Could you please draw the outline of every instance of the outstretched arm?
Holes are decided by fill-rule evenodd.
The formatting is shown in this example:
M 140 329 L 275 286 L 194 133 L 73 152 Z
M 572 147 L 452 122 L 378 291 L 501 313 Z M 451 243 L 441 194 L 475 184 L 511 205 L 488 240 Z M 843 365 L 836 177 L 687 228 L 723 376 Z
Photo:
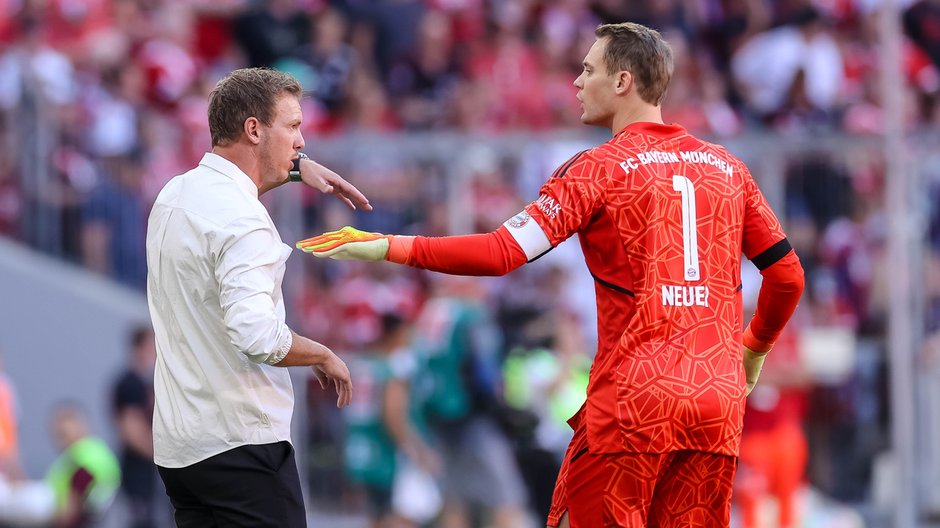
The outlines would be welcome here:
M 396 237 L 392 239 L 387 260 L 409 266 L 457 275 L 488 276 L 502 276 L 526 263 L 526 256 L 519 244 L 511 237 L 505 227 L 501 227 L 491 233 L 444 237 Z
M 457 275 L 490 276 L 503 275 L 542 255 L 588 224 L 603 203 L 606 183 L 604 165 L 595 155 L 581 151 L 560 167 L 540 191 L 539 197 L 497 229 L 489 233 L 446 237 L 398 236 L 364 232 L 348 227 L 297 242 L 297 247 L 316 256 L 342 260 L 385 260 L 433 271 Z
M 525 252 L 504 226 L 491 233 L 443 237 L 403 236 L 363 232 L 347 226 L 340 230 L 326 233 L 297 243 L 298 248 L 319 257 L 328 257 L 339 260 L 366 260 L 373 261 L 386 260 L 419 268 L 456 275 L 491 276 L 503 275 L 525 264 L 527 260 Z

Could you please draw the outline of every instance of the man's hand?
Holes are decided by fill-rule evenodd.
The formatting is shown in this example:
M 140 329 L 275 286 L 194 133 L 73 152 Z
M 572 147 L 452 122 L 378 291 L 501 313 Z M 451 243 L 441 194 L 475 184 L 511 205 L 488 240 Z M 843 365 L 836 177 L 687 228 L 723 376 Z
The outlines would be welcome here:
M 338 397 L 337 402 L 337 407 L 341 408 L 349 404 L 352 398 L 352 387 L 351 376 L 347 366 L 335 353 L 329 352 L 323 362 L 317 365 L 311 367 L 321 386 L 325 390 L 331 383 L 335 385 Z
M 325 233 L 296 243 L 297 248 L 321 258 L 327 257 L 337 260 L 354 260 L 377 261 L 384 260 L 388 252 L 391 236 L 378 233 L 370 233 L 361 231 L 347 225 L 340 230 Z
M 766 356 L 767 352 L 759 353 L 752 350 L 745 346 L 742 346 L 743 362 L 746 378 L 746 395 L 749 395 L 756 385 L 758 381 L 764 360 Z
M 300 166 L 302 182 L 326 194 L 332 194 L 347 204 L 353 211 L 358 207 L 371 212 L 373 209 L 368 200 L 357 188 L 333 171 L 308 158 L 301 160 Z

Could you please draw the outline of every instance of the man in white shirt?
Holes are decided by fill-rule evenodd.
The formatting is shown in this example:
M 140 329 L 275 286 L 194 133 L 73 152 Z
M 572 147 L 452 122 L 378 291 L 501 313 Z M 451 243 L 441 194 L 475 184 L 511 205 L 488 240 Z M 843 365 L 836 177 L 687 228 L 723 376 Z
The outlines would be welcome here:
M 352 387 L 348 366 L 327 347 L 293 332 L 286 324 L 281 284 L 291 248 L 283 243 L 259 195 L 290 180 L 299 180 L 345 201 L 350 207 L 372 208 L 357 189 L 331 171 L 298 154 L 305 144 L 300 129 L 302 88 L 293 77 L 270 69 L 237 69 L 219 82 L 210 94 L 208 115 L 213 147 L 196 168 L 169 181 L 157 197 L 149 219 L 147 235 L 148 299 L 156 339 L 155 404 L 153 425 L 154 459 L 176 512 L 178 527 L 303 527 L 306 521 L 298 473 L 289 436 L 294 397 L 288 371 L 281 367 L 310 365 L 323 387 L 334 384 L 339 408 L 350 402 Z

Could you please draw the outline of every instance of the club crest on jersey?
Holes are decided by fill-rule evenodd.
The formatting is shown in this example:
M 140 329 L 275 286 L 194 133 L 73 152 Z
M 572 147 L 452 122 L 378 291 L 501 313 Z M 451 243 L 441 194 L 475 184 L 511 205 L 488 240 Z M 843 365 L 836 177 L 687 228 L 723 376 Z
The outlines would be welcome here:
M 536 202 L 537 207 L 547 216 L 551 219 L 555 219 L 557 216 L 561 209 L 561 205 L 556 202 L 553 198 L 545 195 L 540 195 Z
M 523 211 L 508 220 L 508 225 L 513 228 L 517 229 L 521 228 L 526 225 L 529 221 L 531 217 L 527 211 L 523 210 Z

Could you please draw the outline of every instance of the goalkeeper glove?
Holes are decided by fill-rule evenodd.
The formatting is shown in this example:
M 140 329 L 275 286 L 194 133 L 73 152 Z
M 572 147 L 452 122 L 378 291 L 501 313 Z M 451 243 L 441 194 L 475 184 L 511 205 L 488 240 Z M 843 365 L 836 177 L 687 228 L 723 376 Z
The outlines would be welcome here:
M 756 385 L 758 381 L 764 360 L 768 352 L 756 352 L 745 346 L 742 346 L 743 356 L 743 362 L 746 378 L 746 395 L 749 395 Z
M 376 261 L 385 260 L 389 247 L 391 235 L 364 232 L 349 226 L 346 226 L 339 230 L 326 233 L 297 242 L 295 247 L 320 258 L 328 257 L 337 260 L 353 260 Z

